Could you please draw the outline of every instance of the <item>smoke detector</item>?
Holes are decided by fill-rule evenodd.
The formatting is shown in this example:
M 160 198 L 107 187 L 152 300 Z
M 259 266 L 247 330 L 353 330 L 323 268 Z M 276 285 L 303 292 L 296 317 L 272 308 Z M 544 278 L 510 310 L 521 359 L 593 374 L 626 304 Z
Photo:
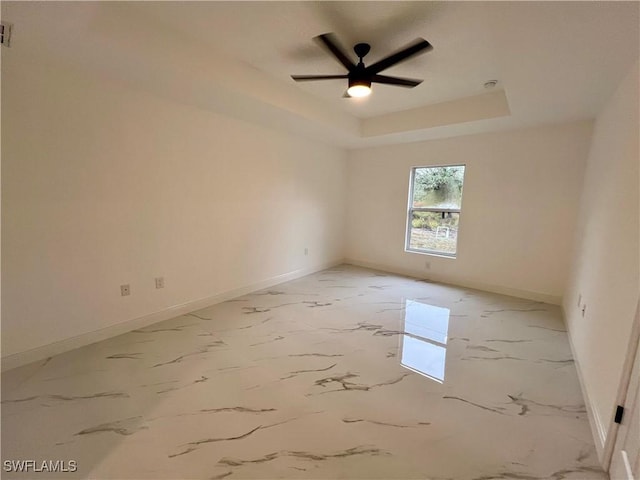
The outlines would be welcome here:
M 492 89 L 493 88 L 497 85 L 498 81 L 499 80 L 490 80 L 484 83 L 484 88 L 488 89 Z

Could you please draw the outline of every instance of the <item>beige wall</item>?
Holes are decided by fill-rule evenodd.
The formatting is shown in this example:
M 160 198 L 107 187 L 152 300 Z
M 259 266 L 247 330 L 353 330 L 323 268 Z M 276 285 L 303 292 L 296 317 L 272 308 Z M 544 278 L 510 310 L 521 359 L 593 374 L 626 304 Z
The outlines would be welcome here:
M 559 303 L 566 281 L 584 167 L 592 126 L 590 121 L 516 131 L 478 135 L 354 151 L 349 158 L 348 218 L 346 256 L 351 262 L 434 279 L 552 302 Z M 466 169 L 457 259 L 404 252 L 406 217 L 410 168 L 415 165 L 466 164 Z M 430 270 L 426 269 L 425 262 L 430 262 Z
M 576 359 L 581 374 L 586 395 L 591 406 L 598 438 L 597 445 L 602 448 L 612 419 L 620 378 L 640 289 L 640 232 L 639 185 L 640 181 L 639 160 L 640 127 L 638 109 L 640 103 L 638 93 L 639 78 L 637 63 L 597 117 L 586 169 L 573 265 L 563 304 Z M 586 305 L 585 316 L 581 315 L 581 307 Z M 582 299 L 579 307 L 578 302 L 580 294 Z
M 346 168 L 345 151 L 141 92 L 127 86 L 13 49 L 2 58 L 2 353 L 3 357 L 105 328 L 176 306 L 294 272 L 313 269 L 342 259 Z M 119 284 L 131 284 L 131 297 L 120 297 Z M 155 276 L 165 276 L 166 288 L 155 290 Z

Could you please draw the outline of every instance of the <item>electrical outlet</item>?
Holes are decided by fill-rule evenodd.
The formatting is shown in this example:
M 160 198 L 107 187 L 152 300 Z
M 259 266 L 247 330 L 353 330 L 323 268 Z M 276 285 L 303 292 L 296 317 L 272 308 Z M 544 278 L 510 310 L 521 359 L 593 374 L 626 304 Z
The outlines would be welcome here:
M 155 280 L 155 288 L 157 289 L 161 289 L 165 287 L 164 277 L 156 277 Z
M 130 294 L 130 286 L 129 284 L 125 284 L 120 286 L 121 294 L 121 296 L 129 296 Z
M 13 24 L 8 23 L 3 21 L 0 25 L 0 43 L 2 46 L 11 47 L 11 36 Z
M 304 251 L 304 255 L 307 256 L 308 254 L 308 248 L 305 248 Z

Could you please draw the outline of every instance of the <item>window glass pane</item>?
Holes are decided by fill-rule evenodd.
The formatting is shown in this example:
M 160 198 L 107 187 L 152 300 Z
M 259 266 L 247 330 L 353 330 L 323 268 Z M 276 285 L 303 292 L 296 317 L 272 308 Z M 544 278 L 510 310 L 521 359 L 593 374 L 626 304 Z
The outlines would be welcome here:
M 412 203 L 413 207 L 425 207 L 455 209 L 461 209 L 461 204 L 464 174 L 465 166 L 453 166 L 451 167 L 430 167 L 416 168 L 414 173 L 413 196 Z
M 420 250 L 426 250 L 448 254 L 455 254 L 459 220 L 459 213 L 421 212 L 413 212 L 412 215 L 410 228 L 409 249 Z

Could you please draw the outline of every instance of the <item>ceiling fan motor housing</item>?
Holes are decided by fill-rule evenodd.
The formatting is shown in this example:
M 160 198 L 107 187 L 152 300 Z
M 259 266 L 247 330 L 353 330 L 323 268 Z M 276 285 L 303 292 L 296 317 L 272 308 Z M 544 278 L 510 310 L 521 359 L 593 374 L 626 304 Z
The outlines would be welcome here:
M 349 87 L 360 85 L 365 86 L 371 88 L 371 75 L 366 72 L 364 65 L 361 61 L 348 75 L 348 81 Z

